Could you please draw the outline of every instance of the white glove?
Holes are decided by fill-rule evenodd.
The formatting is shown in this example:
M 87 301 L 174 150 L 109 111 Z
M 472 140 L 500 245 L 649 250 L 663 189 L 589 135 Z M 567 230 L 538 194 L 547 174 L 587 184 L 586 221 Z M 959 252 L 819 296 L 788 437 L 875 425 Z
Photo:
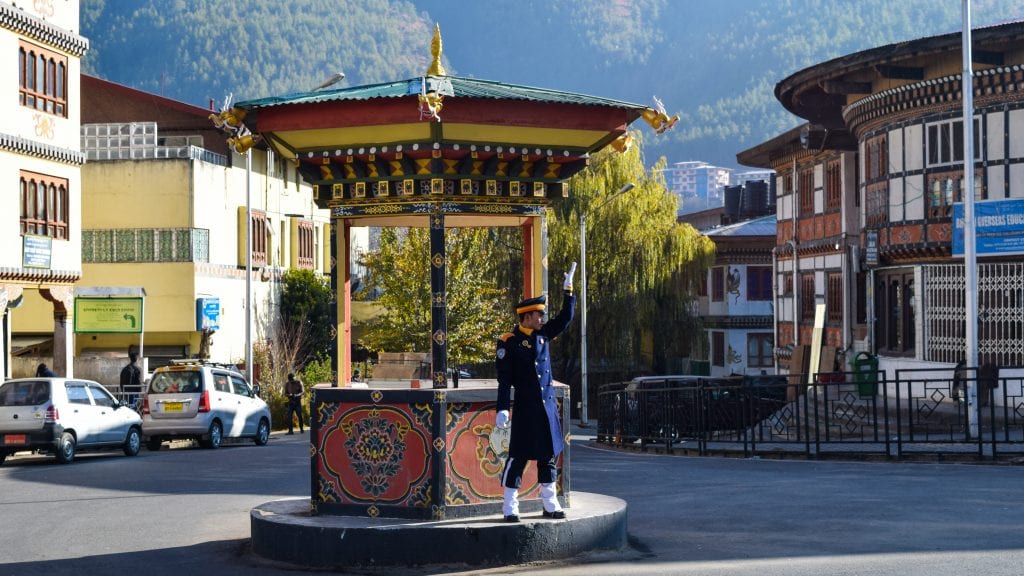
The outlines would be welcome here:
M 574 261 L 571 266 L 569 272 L 564 273 L 564 277 L 563 290 L 571 292 L 573 289 L 573 278 L 575 274 L 577 263 Z
M 509 417 L 510 415 L 508 410 L 502 410 L 497 412 L 496 419 L 496 427 L 501 428 L 509 428 Z

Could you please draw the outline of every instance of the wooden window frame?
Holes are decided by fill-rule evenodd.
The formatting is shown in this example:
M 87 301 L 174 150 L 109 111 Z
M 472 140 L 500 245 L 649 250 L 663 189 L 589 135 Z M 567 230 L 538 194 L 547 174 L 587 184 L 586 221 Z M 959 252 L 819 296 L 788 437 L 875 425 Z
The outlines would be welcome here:
M 826 301 L 827 305 L 826 312 L 827 323 L 837 324 L 842 322 L 843 304 L 842 273 L 838 272 L 831 272 L 827 274 L 827 284 Z
M 711 302 L 725 302 L 725 267 L 714 267 L 711 271 Z
M 268 263 L 268 238 L 270 234 L 269 221 L 266 212 L 261 210 L 252 209 L 250 212 L 252 241 L 251 250 L 252 266 L 266 266 Z
M 832 159 L 826 165 L 826 172 L 825 187 L 826 211 L 837 211 L 841 208 L 842 192 L 842 173 L 840 159 Z
M 725 367 L 725 359 L 726 355 L 725 348 L 726 344 L 725 333 L 724 331 L 712 331 L 711 336 L 711 364 L 714 366 Z
M 814 213 L 814 167 L 808 167 L 799 171 L 799 216 L 812 216 Z
M 20 225 L 21 233 L 50 237 L 57 240 L 68 240 L 70 234 L 68 219 L 69 185 L 67 179 L 26 171 L 20 171 Z
M 800 301 L 801 306 L 800 315 L 802 321 L 813 321 L 816 299 L 814 273 L 801 274 Z
M 66 118 L 68 113 L 68 56 L 19 39 L 19 102 L 22 106 L 57 116 Z
M 773 292 L 772 287 L 773 271 L 771 266 L 747 266 L 747 301 L 771 301 Z
M 769 368 L 774 366 L 773 350 L 774 348 L 774 336 L 770 333 L 748 333 L 747 338 L 747 367 L 752 368 Z M 766 349 L 765 345 L 766 341 L 768 345 Z
M 297 264 L 299 269 L 313 269 L 315 264 L 315 258 L 314 225 L 312 221 L 303 219 L 298 221 L 297 226 L 297 245 L 298 260 Z

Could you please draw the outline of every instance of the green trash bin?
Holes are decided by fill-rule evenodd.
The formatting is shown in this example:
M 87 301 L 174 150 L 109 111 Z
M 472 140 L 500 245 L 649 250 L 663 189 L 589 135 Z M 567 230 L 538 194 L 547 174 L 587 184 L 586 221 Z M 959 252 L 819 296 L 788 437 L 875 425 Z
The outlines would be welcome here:
M 857 384 L 858 393 L 862 397 L 872 397 L 877 395 L 877 384 L 878 362 L 877 356 L 866 352 L 860 352 L 854 358 L 853 363 L 854 379 Z

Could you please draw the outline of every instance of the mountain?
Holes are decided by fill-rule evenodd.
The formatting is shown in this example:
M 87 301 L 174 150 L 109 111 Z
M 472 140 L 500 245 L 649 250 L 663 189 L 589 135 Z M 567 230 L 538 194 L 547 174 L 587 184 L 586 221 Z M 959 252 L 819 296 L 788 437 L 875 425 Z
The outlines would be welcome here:
M 415 77 L 426 71 L 434 22 L 441 24 L 445 64 L 450 74 L 592 94 L 650 105 L 655 95 L 683 119 L 672 132 L 659 136 L 644 130 L 648 165 L 663 155 L 670 161 L 703 160 L 724 166 L 735 166 L 735 154 L 795 125 L 800 121 L 781 108 L 773 93 L 775 83 L 802 68 L 866 48 L 960 30 L 961 2 L 926 0 L 718 0 L 522 0 L 514 3 L 489 0 L 146 0 L 81 0 L 81 32 L 92 42 L 83 62 L 83 72 L 201 106 L 220 105 L 229 92 L 238 100 L 309 90 L 342 69 L 348 86 Z M 1024 16 L 1024 0 L 973 0 L 972 17 L 975 27 Z

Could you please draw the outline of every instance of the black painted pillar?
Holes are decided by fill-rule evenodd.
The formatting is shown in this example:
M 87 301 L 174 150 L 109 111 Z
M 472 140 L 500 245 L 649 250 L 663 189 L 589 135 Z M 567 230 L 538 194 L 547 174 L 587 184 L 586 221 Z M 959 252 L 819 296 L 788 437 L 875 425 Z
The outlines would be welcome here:
M 444 216 L 442 209 L 442 203 L 434 203 L 430 220 L 431 286 L 432 301 L 431 312 L 432 368 L 432 380 L 434 388 L 447 388 L 447 332 L 446 309 L 446 258 Z

